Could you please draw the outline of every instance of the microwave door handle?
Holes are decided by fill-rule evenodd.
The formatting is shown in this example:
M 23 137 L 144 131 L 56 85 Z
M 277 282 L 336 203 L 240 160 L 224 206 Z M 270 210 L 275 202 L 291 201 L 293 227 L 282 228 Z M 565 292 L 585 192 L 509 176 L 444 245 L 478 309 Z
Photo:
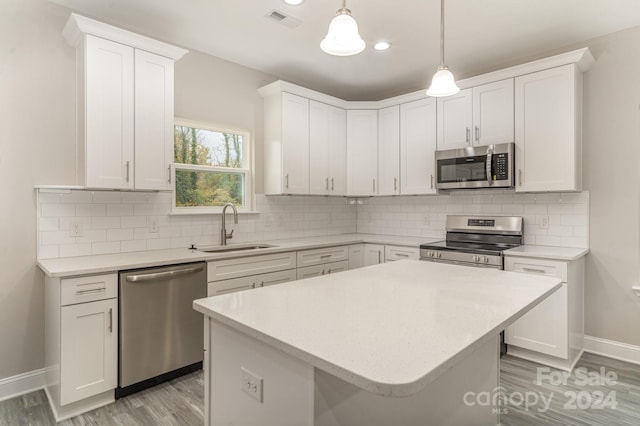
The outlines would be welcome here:
M 493 150 L 493 146 L 489 146 L 487 150 L 486 163 L 486 172 L 487 180 L 490 184 L 492 181 L 492 162 Z

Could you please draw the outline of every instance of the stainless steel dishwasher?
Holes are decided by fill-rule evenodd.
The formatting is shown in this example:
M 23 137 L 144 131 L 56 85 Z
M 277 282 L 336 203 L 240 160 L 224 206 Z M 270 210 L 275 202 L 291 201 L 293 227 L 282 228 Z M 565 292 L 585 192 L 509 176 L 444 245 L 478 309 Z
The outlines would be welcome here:
M 119 366 L 118 387 L 115 393 L 116 399 L 198 369 L 202 368 L 204 345 L 203 316 L 192 309 L 193 300 L 207 296 L 206 262 L 200 262 L 170 266 L 126 271 L 119 273 Z

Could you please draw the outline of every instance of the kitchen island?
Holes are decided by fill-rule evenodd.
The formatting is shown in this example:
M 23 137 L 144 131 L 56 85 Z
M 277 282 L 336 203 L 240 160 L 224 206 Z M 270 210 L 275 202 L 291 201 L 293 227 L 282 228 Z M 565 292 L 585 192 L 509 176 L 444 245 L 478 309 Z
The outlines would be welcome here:
M 233 293 L 195 301 L 194 308 L 205 315 L 205 420 L 209 425 L 389 425 L 498 424 L 498 407 L 479 405 L 474 397 L 481 392 L 493 393 L 498 386 L 498 333 L 560 287 L 560 279 L 485 269 L 416 261 L 401 261 L 244 292 Z

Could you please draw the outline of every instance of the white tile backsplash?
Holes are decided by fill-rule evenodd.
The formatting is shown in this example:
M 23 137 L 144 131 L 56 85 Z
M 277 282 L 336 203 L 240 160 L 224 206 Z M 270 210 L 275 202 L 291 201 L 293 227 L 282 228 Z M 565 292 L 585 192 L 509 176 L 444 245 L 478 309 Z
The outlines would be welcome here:
M 256 195 L 256 214 L 240 214 L 238 224 L 233 224 L 230 216 L 227 221 L 227 229 L 234 229 L 234 236 L 230 243 L 343 234 L 356 232 L 389 235 L 416 236 L 428 239 L 445 238 L 445 223 L 447 214 L 482 214 L 523 216 L 525 223 L 525 244 L 568 247 L 588 247 L 589 207 L 589 196 L 588 192 L 572 193 L 522 194 L 507 190 L 456 192 L 434 196 L 407 196 L 362 198 L 362 205 L 349 205 L 349 199 L 337 197 L 284 196 Z M 65 193 L 39 192 L 38 197 L 38 258 L 51 258 L 138 251 L 219 244 L 221 215 L 170 215 L 171 193 L 157 193 L 73 190 Z M 69 231 L 73 222 L 82 226 L 82 237 L 72 237 Z M 149 232 L 152 220 L 158 223 L 158 232 Z M 548 225 L 543 226 L 544 219 L 548 219 Z

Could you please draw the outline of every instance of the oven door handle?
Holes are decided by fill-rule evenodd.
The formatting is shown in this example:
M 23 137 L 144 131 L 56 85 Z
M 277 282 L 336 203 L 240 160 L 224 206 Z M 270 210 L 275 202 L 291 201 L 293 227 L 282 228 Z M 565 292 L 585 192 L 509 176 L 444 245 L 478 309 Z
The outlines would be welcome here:
M 126 281 L 131 282 L 142 282 L 161 279 L 172 278 L 199 272 L 204 270 L 204 266 L 198 266 L 194 267 L 180 269 L 176 269 L 162 272 L 142 274 L 130 275 L 126 277 Z
M 491 185 L 492 179 L 492 171 L 493 173 L 492 167 L 493 145 L 489 145 L 487 150 L 486 161 L 486 172 L 487 180 Z

